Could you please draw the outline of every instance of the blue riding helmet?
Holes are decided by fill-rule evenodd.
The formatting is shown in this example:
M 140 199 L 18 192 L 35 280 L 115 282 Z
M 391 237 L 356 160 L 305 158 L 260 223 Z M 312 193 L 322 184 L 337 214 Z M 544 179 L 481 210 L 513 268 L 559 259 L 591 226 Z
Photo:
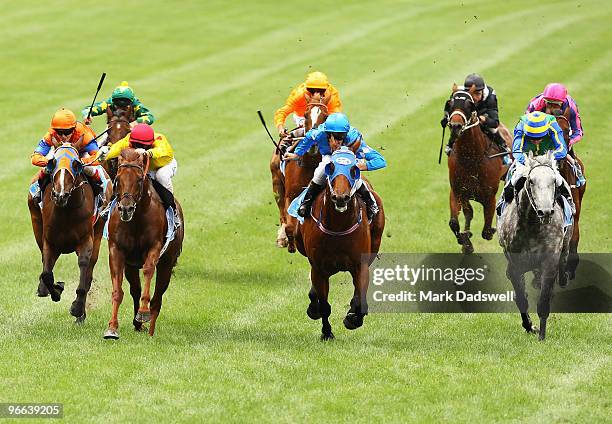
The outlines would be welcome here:
M 350 130 L 350 126 L 349 121 L 347 117 L 344 113 L 334 113 L 329 115 L 324 124 L 324 128 L 325 132 L 342 133 L 346 133 Z

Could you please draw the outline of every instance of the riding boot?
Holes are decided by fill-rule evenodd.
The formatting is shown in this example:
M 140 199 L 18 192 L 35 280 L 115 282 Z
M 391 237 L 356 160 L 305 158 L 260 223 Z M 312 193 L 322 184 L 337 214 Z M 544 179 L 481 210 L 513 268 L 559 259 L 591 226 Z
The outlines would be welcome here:
M 36 204 L 41 203 L 43 198 L 46 187 L 49 184 L 50 180 L 50 175 L 42 170 L 39 172 L 38 179 L 39 191 L 37 192 L 35 196 L 33 196 L 33 200 Z
M 311 181 L 308 187 L 308 189 L 300 206 L 298 210 L 298 215 L 302 217 L 306 217 L 310 213 L 312 205 L 317 196 L 321 191 L 323 189 L 323 185 L 316 184 L 314 181 Z
M 157 181 L 155 180 L 151 180 L 154 187 L 159 196 L 166 211 L 170 208 L 172 208 L 174 215 L 176 225 L 180 227 L 180 220 L 173 193 Z
M 90 184 L 91 184 L 94 196 L 95 197 L 96 197 L 103 193 L 104 188 L 103 186 L 103 182 L 99 174 L 99 171 L 96 169 L 94 173 L 90 176 L 87 177 Z
M 366 205 L 366 211 L 368 220 L 371 221 L 374 216 L 380 211 L 378 207 L 375 199 L 368 189 L 365 183 L 362 183 L 361 187 L 357 190 L 357 194 L 363 199 Z

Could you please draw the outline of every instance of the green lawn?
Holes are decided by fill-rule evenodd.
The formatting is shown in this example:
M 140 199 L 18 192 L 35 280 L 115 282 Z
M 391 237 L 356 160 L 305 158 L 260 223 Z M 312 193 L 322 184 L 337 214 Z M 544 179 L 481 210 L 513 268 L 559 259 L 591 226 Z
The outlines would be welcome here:
M 333 343 L 319 342 L 320 323 L 307 319 L 308 260 L 275 248 L 277 212 L 267 164 L 272 150 L 255 112 L 261 108 L 269 122 L 290 91 L 310 70 L 324 70 L 341 92 L 347 115 L 374 148 L 382 147 L 389 168 L 368 176 L 384 199 L 387 221 L 382 252 L 459 252 L 449 227 L 447 166 L 437 166 L 441 110 L 453 82 L 461 83 L 466 74 L 479 71 L 498 93 L 502 121 L 512 128 L 529 100 L 551 81 L 563 81 L 579 103 L 586 136 L 576 149 L 584 160 L 589 181 L 581 222 L 581 251 L 609 252 L 611 242 L 607 146 L 612 123 L 609 118 L 612 6 L 606 1 L 565 2 L 487 1 L 405 2 L 384 0 L 376 2 L 235 2 L 211 1 L 161 2 L 4 2 L 0 19 L 0 48 L 3 58 L 0 94 L 2 153 L 0 180 L 0 402 L 63 402 L 65 420 L 72 422 L 200 421 L 337 422 L 603 422 L 612 416 L 612 319 L 607 315 L 552 314 L 545 343 L 523 332 L 518 314 L 369 314 L 362 329 L 349 333 L 341 324 L 353 291 L 348 274 L 334 277 L 331 288 Z M 35 297 L 41 258 L 33 238 L 26 202 L 28 181 L 35 171 L 28 159 L 58 106 L 79 110 L 90 101 L 101 72 L 108 72 L 102 96 L 126 79 L 158 119 L 154 127 L 169 137 L 180 165 L 174 184 L 185 211 L 186 233 L 183 253 L 166 296 L 154 339 L 131 331 L 131 301 L 127 292 L 120 316 L 121 341 L 111 342 L 101 339 L 111 312 L 107 244 L 103 241 L 85 325 L 75 326 L 68 312 L 77 283 L 76 256 L 64 257 L 56 265 L 55 276 L 67 284 L 60 304 Z M 476 252 L 500 252 L 497 242 L 474 237 Z M 477 206 L 473 227 L 480 235 L 483 208 Z M 95 129 L 104 130 L 104 118 L 96 119 Z

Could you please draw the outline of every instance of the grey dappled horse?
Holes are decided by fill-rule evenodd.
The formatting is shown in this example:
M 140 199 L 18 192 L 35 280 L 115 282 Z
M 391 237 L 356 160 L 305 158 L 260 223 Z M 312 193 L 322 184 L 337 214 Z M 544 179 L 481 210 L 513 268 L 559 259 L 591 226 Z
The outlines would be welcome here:
M 539 339 L 544 341 L 546 330 L 546 323 L 549 313 L 553 287 L 557 277 L 561 287 L 566 286 L 568 277 L 566 267 L 572 230 L 572 225 L 564 227 L 564 214 L 562 206 L 557 202 L 557 187 L 562 184 L 552 152 L 534 158 L 531 152 L 525 158 L 525 166 L 522 170 L 524 186 L 502 213 L 498 223 L 499 241 L 508 261 L 506 275 L 512 282 L 515 292 L 515 299 L 522 318 L 522 324 L 526 331 L 535 333 L 539 330 L 534 327 L 528 313 L 528 304 L 524 274 L 530 271 L 534 273 L 534 286 L 541 288 L 537 309 L 540 320 Z

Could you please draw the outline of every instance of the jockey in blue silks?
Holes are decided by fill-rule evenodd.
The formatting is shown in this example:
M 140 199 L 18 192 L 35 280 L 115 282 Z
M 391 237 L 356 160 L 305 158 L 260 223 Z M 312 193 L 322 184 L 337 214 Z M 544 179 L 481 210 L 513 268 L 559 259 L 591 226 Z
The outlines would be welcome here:
M 342 146 L 350 146 L 359 141 L 360 145 L 355 154 L 358 160 L 357 165 L 361 171 L 372 171 L 386 167 L 386 162 L 381 154 L 366 144 L 361 133 L 355 128 L 350 126 L 347 116 L 342 113 L 334 113 L 329 115 L 324 123 L 308 131 L 296 147 L 293 153 L 286 153 L 283 160 L 295 160 L 304 155 L 316 143 L 323 159 L 315 170 L 313 178 L 309 186 L 298 212 L 300 216 L 305 217 L 309 214 L 314 201 L 325 185 L 325 166 L 331 161 L 332 145 L 334 150 Z M 375 199 L 361 179 L 356 182 L 357 192 L 366 204 L 367 214 L 369 221 L 379 211 Z

